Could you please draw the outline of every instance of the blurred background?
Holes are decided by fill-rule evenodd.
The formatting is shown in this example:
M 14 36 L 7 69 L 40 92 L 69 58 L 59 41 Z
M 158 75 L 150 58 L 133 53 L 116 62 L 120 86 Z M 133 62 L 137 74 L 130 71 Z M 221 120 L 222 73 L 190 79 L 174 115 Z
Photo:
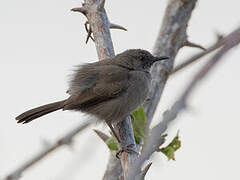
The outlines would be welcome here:
M 59 111 L 43 117 L 27 125 L 17 124 L 14 118 L 24 111 L 37 106 L 68 97 L 65 93 L 68 88 L 68 79 L 75 65 L 98 60 L 93 41 L 85 45 L 86 33 L 84 27 L 85 17 L 78 13 L 69 12 L 71 8 L 80 6 L 81 1 L 71 1 L 44 0 L 40 1 L 24 0 L 19 1 L 9 0 L 0 2 L 0 80 L 1 84 L 0 95 L 1 106 L 0 115 L 0 178 L 4 176 L 43 149 L 45 142 L 53 143 L 60 137 L 80 123 L 85 121 L 87 117 L 80 113 Z M 153 158 L 153 164 L 146 178 L 154 180 L 161 179 L 191 179 L 200 180 L 205 179 L 220 180 L 240 178 L 239 171 L 240 151 L 239 136 L 240 117 L 239 112 L 240 73 L 239 69 L 240 65 L 239 57 L 240 50 L 236 48 L 224 58 L 220 64 L 201 84 L 190 98 L 188 111 L 182 113 L 168 131 L 170 140 L 179 129 L 182 142 L 182 148 L 176 152 L 176 161 L 169 161 L 161 154 L 155 154 Z M 22 180 L 54 180 L 101 179 L 105 170 L 109 155 L 107 147 L 95 134 L 92 129 L 96 128 L 108 133 L 108 130 L 104 124 L 93 125 L 75 138 L 73 146 L 60 148 L 56 151 L 24 173 Z M 146 49 L 151 51 L 158 33 L 168 0 L 132 1 L 112 1 L 106 0 L 106 10 L 111 22 L 125 26 L 129 31 L 111 30 L 116 54 L 130 48 L 139 48 Z M 188 27 L 188 35 L 190 40 L 207 47 L 216 41 L 216 32 L 227 34 L 240 25 L 239 1 L 206 1 L 199 1 L 194 11 Z M 209 55 L 192 66 L 170 78 L 152 125 L 160 121 L 162 113 L 174 103 L 194 75 L 211 55 Z M 176 59 L 176 64 L 202 50 L 186 47 L 181 49 Z

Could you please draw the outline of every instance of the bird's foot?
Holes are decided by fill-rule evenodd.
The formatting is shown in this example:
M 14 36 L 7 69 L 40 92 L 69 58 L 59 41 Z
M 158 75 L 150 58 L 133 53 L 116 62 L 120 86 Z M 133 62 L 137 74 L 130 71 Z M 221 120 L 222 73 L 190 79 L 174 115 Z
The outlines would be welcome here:
M 116 156 L 119 160 L 123 152 L 130 153 L 128 154 L 134 153 L 138 155 L 140 154 L 134 149 L 135 144 L 134 146 L 134 144 L 129 144 L 123 147 L 121 147 L 121 151 L 120 149 L 116 154 Z

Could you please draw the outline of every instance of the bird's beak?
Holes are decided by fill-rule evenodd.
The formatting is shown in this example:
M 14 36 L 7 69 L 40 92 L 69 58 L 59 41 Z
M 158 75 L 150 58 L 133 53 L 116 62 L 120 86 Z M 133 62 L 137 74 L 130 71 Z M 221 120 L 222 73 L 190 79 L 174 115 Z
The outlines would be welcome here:
M 161 56 L 159 57 L 154 57 L 154 62 L 158 61 L 170 59 L 169 58 L 168 56 Z

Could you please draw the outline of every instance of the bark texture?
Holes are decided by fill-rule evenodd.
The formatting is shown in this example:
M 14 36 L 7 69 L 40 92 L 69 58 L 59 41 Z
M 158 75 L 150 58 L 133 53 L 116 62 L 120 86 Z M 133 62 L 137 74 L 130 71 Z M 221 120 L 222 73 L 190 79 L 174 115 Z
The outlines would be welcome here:
M 72 11 L 77 11 L 83 13 L 87 17 L 87 21 L 89 25 L 89 30 L 90 36 L 93 32 L 93 37 L 97 51 L 99 59 L 100 60 L 110 57 L 112 57 L 115 55 L 112 41 L 111 36 L 109 29 L 111 28 L 116 29 L 126 30 L 124 27 L 111 23 L 108 19 L 106 12 L 104 8 L 105 0 L 85 0 L 82 7 L 78 8 L 73 8 Z M 130 166 L 136 159 L 137 155 L 133 153 L 127 153 L 123 152 L 121 158 L 121 162 L 122 168 L 119 167 L 120 164 L 117 159 L 112 158 L 111 154 L 110 157 L 109 162 L 107 166 L 108 168 L 104 176 L 104 179 L 116 179 L 119 174 L 119 170 L 123 169 L 123 176 L 126 177 Z M 120 147 L 125 147 L 131 143 L 132 150 L 137 152 L 138 150 L 135 142 L 131 120 L 130 116 L 126 118 L 121 122 L 114 126 L 118 133 L 121 140 Z

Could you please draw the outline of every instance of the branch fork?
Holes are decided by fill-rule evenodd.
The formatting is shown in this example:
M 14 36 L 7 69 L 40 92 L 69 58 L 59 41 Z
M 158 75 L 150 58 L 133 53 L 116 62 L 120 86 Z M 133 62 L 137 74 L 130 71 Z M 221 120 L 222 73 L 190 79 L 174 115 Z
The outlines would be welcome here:
M 105 0 L 96 1 L 90 2 L 93 0 L 85 0 L 85 3 L 82 3 L 82 7 L 72 8 L 71 11 L 75 12 L 79 12 L 83 14 L 88 19 L 94 19 L 95 16 L 97 12 L 100 16 L 100 12 L 104 12 L 102 13 L 106 14 L 104 7 L 105 5 Z M 108 20 L 107 16 L 104 17 L 106 17 L 106 21 L 104 27 L 106 27 L 109 29 L 117 29 L 126 31 L 128 30 L 124 27 L 120 25 L 112 23 Z M 94 39 L 92 36 L 92 29 L 91 24 L 97 24 L 92 22 L 90 24 L 89 21 L 86 21 L 85 26 L 85 28 L 87 32 L 86 44 L 90 38 L 94 41 Z M 96 22 L 100 23 L 102 22 L 97 20 Z M 89 23 L 89 29 L 87 26 Z M 101 27 L 100 25 L 99 27 Z
M 207 50 L 202 46 L 196 43 L 194 43 L 188 40 L 186 40 L 183 44 L 183 48 L 184 46 L 189 47 L 198 48 L 205 51 Z

